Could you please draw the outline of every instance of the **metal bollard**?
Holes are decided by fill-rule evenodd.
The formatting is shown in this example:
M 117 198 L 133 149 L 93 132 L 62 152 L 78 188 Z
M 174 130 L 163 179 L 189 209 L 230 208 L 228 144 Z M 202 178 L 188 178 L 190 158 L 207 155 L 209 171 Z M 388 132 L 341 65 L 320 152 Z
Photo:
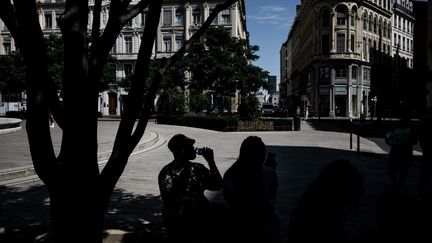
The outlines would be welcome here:
M 352 131 L 352 119 L 350 119 L 349 129 L 350 131 L 350 149 L 353 149 L 353 143 L 352 138 L 353 140 Z
M 357 153 L 360 153 L 360 137 L 358 133 L 357 136 Z

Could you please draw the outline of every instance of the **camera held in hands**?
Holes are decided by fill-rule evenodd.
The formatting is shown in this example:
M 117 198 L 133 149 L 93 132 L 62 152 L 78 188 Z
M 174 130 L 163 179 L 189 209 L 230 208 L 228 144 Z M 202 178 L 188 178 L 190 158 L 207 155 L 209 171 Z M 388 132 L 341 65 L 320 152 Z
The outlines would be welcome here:
M 195 151 L 197 155 L 202 155 L 204 151 L 204 148 L 195 148 Z

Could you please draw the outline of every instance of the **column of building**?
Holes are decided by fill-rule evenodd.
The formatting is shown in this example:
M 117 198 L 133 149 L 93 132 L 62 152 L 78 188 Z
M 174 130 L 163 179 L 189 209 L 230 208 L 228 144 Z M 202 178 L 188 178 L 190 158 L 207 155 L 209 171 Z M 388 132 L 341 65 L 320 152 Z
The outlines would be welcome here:
M 335 70 L 331 65 L 330 67 L 330 79 L 329 96 L 329 100 L 330 104 L 329 105 L 330 109 L 329 114 L 330 117 L 335 117 Z M 336 52 L 336 44 L 335 31 L 336 15 L 335 8 L 333 7 L 330 14 L 330 39 L 331 47 L 330 54 L 332 54 Z
M 347 103 L 346 116 L 351 118 L 352 116 L 352 65 L 348 65 L 347 70 L 348 68 L 347 87 Z M 352 22 L 351 16 L 353 15 L 352 11 L 349 9 L 346 17 L 347 19 L 347 46 L 346 48 L 350 54 L 351 58 L 353 56 L 354 50 L 351 49 L 351 20 Z

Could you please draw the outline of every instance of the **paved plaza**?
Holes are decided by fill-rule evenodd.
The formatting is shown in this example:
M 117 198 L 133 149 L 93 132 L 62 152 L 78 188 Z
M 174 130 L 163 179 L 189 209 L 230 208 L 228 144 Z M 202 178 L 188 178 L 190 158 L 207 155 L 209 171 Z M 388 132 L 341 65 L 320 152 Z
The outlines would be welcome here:
M 112 236 L 108 242 L 115 242 L 116 235 L 125 242 L 137 242 L 129 239 L 145 240 L 149 242 L 155 241 L 163 231 L 161 227 L 161 205 L 157 180 L 158 174 L 162 167 L 173 159 L 166 145 L 166 141 L 175 134 L 182 133 L 195 139 L 198 147 L 206 146 L 214 149 L 216 163 L 222 175 L 237 158 L 240 144 L 247 136 L 254 135 L 261 137 L 268 148 L 268 151 L 276 153 L 277 169 L 279 184 L 276 205 L 277 213 L 281 223 L 284 242 L 286 242 L 290 216 L 297 202 L 309 184 L 324 166 L 335 159 L 348 159 L 357 167 L 362 174 L 364 182 L 364 193 L 359 206 L 355 211 L 351 212 L 347 222 L 347 232 L 352 242 L 381 242 L 376 216 L 377 197 L 390 188 L 390 181 L 386 172 L 388 156 L 385 147 L 365 138 L 360 138 L 361 148 L 360 154 L 349 148 L 349 133 L 320 127 L 318 123 L 310 123 L 302 121 L 302 131 L 276 132 L 220 132 L 179 126 L 161 125 L 150 122 L 147 130 L 158 134 L 160 139 L 159 145 L 130 159 L 114 193 L 108 214 L 106 227 Z M 14 186 L 0 187 L 0 201 L 3 211 L 0 217 L 0 228 L 15 235 L 29 235 L 33 237 L 41 232 L 45 232 L 49 221 L 48 210 L 49 200 L 44 186 L 38 181 Z M 25 166 L 31 164 L 24 130 L 12 134 L 0 135 L 0 169 L 10 166 Z M 418 206 L 416 202 L 417 184 L 420 168 L 420 153 L 416 152 L 407 183 L 403 190 L 412 203 L 413 223 L 416 229 L 414 237 L 425 238 L 422 228 L 431 226 L 431 206 Z M 101 121 L 99 127 L 100 151 L 109 150 L 119 121 Z M 223 203 L 222 192 L 206 194 L 213 201 Z M 53 130 L 53 136 L 56 144 L 60 143 L 60 130 Z M 197 157 L 196 161 L 204 163 L 203 157 Z M 124 232 L 134 232 L 125 236 Z M 432 242 L 431 237 L 426 242 Z

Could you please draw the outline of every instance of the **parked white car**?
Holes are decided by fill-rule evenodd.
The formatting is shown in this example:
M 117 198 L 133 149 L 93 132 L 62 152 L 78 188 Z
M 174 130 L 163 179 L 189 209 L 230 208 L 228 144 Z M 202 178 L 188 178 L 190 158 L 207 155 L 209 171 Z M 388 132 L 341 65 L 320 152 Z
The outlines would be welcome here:
M 274 111 L 274 107 L 272 103 L 268 102 L 264 102 L 262 106 L 261 111 L 262 116 L 267 116 L 272 115 Z

